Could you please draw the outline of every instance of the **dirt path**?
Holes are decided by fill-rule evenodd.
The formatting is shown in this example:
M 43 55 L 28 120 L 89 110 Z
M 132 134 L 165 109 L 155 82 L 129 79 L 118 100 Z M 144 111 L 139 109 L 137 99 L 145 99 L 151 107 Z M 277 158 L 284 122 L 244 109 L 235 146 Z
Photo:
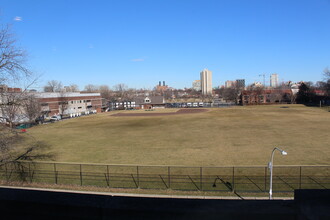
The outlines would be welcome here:
M 209 111 L 206 109 L 192 109 L 186 108 L 188 109 L 181 109 L 176 112 L 164 113 L 148 113 L 150 112 L 142 113 L 119 113 L 111 115 L 112 116 L 122 117 L 137 116 L 158 116 L 173 115 L 184 114 L 199 113 Z

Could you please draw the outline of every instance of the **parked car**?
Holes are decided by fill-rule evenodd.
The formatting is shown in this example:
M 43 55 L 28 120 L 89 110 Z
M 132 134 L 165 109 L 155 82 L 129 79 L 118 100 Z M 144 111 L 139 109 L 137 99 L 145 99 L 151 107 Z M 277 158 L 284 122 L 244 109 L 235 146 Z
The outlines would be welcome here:
M 50 120 L 51 121 L 58 121 L 62 118 L 59 116 L 55 115 L 51 117 Z

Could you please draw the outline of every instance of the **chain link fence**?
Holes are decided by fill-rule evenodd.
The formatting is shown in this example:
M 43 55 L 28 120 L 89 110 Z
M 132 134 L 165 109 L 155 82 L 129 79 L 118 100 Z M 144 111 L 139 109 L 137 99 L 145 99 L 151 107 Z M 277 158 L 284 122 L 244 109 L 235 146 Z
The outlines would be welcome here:
M 71 163 L 44 162 L 18 162 L 10 163 L 0 166 L 0 179 L 8 181 L 22 181 L 39 183 L 58 184 L 67 184 L 74 185 L 119 188 L 163 189 L 183 190 L 235 192 L 251 192 L 256 193 L 269 191 L 269 169 L 265 166 L 209 167 L 160 166 L 130 165 L 82 164 Z M 273 192 L 292 192 L 296 189 L 330 189 L 330 166 L 273 166 Z

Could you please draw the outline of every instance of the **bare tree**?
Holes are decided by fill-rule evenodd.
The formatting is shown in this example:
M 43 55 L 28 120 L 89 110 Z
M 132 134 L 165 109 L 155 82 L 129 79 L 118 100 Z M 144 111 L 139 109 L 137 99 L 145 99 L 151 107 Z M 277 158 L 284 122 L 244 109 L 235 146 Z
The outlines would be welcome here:
M 122 83 L 121 83 L 119 84 L 118 84 L 114 86 L 114 90 L 116 91 L 117 95 L 118 98 L 124 100 L 128 98 L 128 86 Z
M 325 80 L 326 81 L 330 80 L 330 71 L 328 67 L 326 68 L 325 68 L 323 72 L 324 72 L 324 76 Z
M 10 27 L 2 25 L 0 27 L 0 84 L 4 84 L 14 82 L 18 80 L 22 77 L 26 77 L 32 74 L 27 67 L 26 63 L 26 59 L 27 53 L 21 48 L 17 47 L 16 40 L 11 32 Z
M 68 108 L 68 103 L 69 99 L 66 92 L 62 91 L 58 94 L 60 94 L 59 96 L 59 100 L 58 104 L 59 106 L 59 110 L 61 117 L 62 118 Z
M 9 127 L 4 124 L 0 124 L 0 165 L 2 165 L 13 161 L 26 160 L 31 160 L 46 157 L 46 155 L 37 153 L 39 149 L 47 146 L 37 141 L 27 141 L 27 135 L 18 132 L 11 128 L 15 121 L 19 121 L 21 117 L 25 117 L 23 113 L 24 109 L 23 104 L 26 99 L 27 88 L 22 91 L 10 91 L 4 88 L 0 89 L 0 113 L 10 125 Z M 0 26 L 0 84 L 12 84 L 19 83 L 19 81 L 30 81 L 32 74 L 26 63 L 26 58 L 27 56 L 25 51 L 17 46 L 16 41 L 8 26 Z M 31 85 L 36 81 L 32 81 Z
M 98 92 L 99 89 L 97 85 L 89 84 L 85 86 L 84 91 L 89 92 Z
M 22 104 L 26 118 L 28 119 L 30 123 L 35 122 L 36 119 L 40 116 L 41 112 L 41 107 L 40 103 L 34 94 L 27 94 L 24 99 Z
M 228 101 L 232 101 L 238 104 L 241 92 L 244 88 L 239 85 L 240 84 L 235 83 L 232 87 L 227 88 L 223 88 L 219 89 L 219 94 L 224 100 Z
M 249 103 L 253 103 L 258 104 L 264 102 L 265 98 L 263 92 L 264 94 L 264 88 L 265 87 L 253 84 L 247 87 L 247 90 L 250 91 L 249 99 Z
M 126 91 L 128 88 L 128 86 L 122 83 L 118 84 L 117 83 L 114 87 L 114 90 L 120 92 Z
M 22 105 L 24 98 L 24 93 L 20 92 L 10 92 L 6 91 L 0 93 L 1 104 L 0 107 L 2 118 L 5 119 L 10 128 L 12 128 L 16 122 L 17 123 L 18 123 L 24 120 L 25 114 L 24 116 L 24 111 Z
M 46 86 L 44 86 L 44 92 L 60 92 L 63 88 L 62 83 L 60 81 L 54 80 L 50 80 L 52 81 L 48 81 Z
M 276 93 L 272 93 L 270 94 L 269 95 L 270 103 L 275 103 L 278 99 L 279 98 L 278 95 L 280 95 Z
M 99 91 L 101 95 L 101 97 L 107 100 L 110 100 L 111 98 L 111 91 L 109 87 L 110 86 L 105 85 L 101 85 L 100 87 L 99 85 Z
M 69 84 L 71 85 L 67 86 L 64 87 L 66 92 L 79 92 L 79 86 L 75 84 Z

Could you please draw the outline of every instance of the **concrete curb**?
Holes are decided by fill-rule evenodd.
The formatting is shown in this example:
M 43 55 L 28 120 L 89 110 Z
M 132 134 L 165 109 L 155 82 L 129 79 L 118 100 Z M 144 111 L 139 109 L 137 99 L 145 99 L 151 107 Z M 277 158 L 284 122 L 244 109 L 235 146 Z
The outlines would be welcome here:
M 225 196 L 202 196 L 180 195 L 170 195 L 148 194 L 143 194 L 127 193 L 123 193 L 101 192 L 88 191 L 66 190 L 59 189 L 41 188 L 28 187 L 6 186 L 0 186 L 0 188 L 19 189 L 29 190 L 40 191 L 57 192 L 74 193 L 79 194 L 100 195 L 105 195 L 115 197 L 130 197 L 151 198 L 165 198 L 186 199 L 198 199 L 219 200 L 269 200 L 269 198 L 267 197 L 245 197 Z M 273 200 L 294 200 L 294 197 L 273 197 Z

